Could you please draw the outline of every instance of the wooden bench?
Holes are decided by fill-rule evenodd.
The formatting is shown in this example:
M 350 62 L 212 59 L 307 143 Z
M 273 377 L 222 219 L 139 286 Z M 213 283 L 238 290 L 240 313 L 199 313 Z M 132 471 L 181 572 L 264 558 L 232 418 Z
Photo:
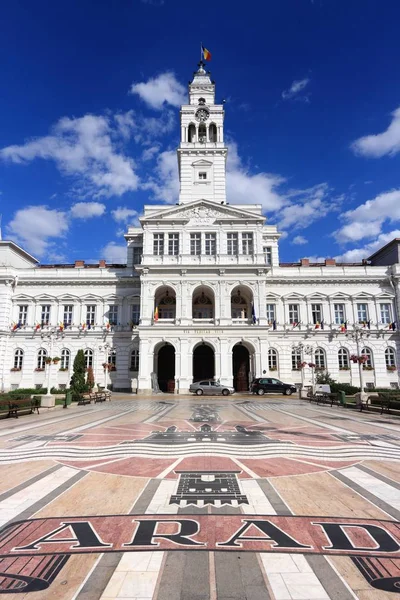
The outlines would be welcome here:
M 78 405 L 83 405 L 90 404 L 92 399 L 90 393 L 85 393 L 81 395 L 78 401 Z
M 111 400 L 111 392 L 108 390 L 104 390 L 100 391 L 94 392 L 89 392 L 82 394 L 78 402 L 78 405 L 83 405 L 92 403 L 97 403 Z
M 398 409 L 394 407 L 400 405 L 400 394 L 396 393 L 384 393 L 378 392 L 378 401 L 381 406 L 381 413 L 382 415 L 385 409 L 389 414 L 391 409 L 394 410 Z
M 338 393 L 318 392 L 313 393 L 310 389 L 307 396 L 310 402 L 316 402 L 317 405 L 321 403 L 322 404 L 330 404 L 331 407 L 333 404 L 340 405 L 340 401 Z
M 39 415 L 40 402 L 40 398 L 31 398 L 30 396 L 26 396 L 28 397 L 7 399 L 0 400 L 0 413 L 7 413 L 7 417 L 13 417 L 18 418 L 18 413 L 23 412 L 28 414 L 32 414 L 36 411 Z

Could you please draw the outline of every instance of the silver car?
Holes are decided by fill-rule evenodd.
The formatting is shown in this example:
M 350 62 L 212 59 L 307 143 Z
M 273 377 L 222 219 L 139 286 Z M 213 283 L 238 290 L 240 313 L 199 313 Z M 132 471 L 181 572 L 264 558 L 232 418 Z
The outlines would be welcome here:
M 199 396 L 204 395 L 216 395 L 221 394 L 226 396 L 235 392 L 234 388 L 229 386 L 223 385 L 220 382 L 212 380 L 203 380 L 203 381 L 192 383 L 189 388 L 189 391 Z

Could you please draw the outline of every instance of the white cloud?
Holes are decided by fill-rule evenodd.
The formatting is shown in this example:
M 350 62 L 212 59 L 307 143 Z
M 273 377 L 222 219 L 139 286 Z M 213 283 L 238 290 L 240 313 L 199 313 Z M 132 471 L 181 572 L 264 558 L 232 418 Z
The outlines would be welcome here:
M 299 245 L 303 245 L 308 243 L 308 240 L 304 237 L 300 235 L 297 236 L 292 239 L 292 244 Z
M 58 252 L 57 243 L 53 240 L 56 238 L 63 238 L 67 233 L 69 228 L 68 217 L 67 213 L 62 211 L 49 209 L 45 206 L 28 206 L 28 207 L 18 210 L 7 227 L 7 233 L 18 243 L 34 255 L 40 258 L 50 251 L 54 253 Z
M 257 203 L 262 204 L 264 210 L 269 211 L 278 210 L 284 204 L 285 200 L 275 189 L 286 180 L 279 175 L 264 173 L 251 174 L 248 168 L 244 166 L 238 154 L 237 144 L 231 141 L 228 145 L 227 176 L 226 175 L 227 198 L 230 203 L 235 204 L 244 204 Z
M 112 216 L 116 222 L 124 222 L 131 221 L 134 225 L 139 225 L 138 217 L 139 213 L 136 210 L 125 207 L 119 207 L 116 209 L 111 211 Z
M 333 197 L 331 188 L 325 182 L 303 190 L 292 190 L 287 193 L 286 198 L 287 202 L 278 213 L 278 226 L 283 229 L 289 228 L 293 230 L 306 228 L 316 221 L 328 215 L 329 213 L 337 211 L 343 200 L 343 196 Z
M 157 144 L 158 145 L 150 146 L 151 147 L 145 149 L 142 154 L 142 160 L 146 162 L 147 161 L 152 160 L 155 156 L 160 150 L 160 146 Z
M 355 153 L 368 157 L 377 158 L 387 155 L 393 156 L 399 152 L 400 152 L 400 107 L 391 113 L 393 118 L 387 129 L 382 133 L 374 135 L 368 135 L 355 140 L 351 145 L 351 147 Z
M 359 262 L 363 259 L 367 258 L 377 251 L 380 248 L 384 246 L 395 238 L 400 238 L 400 229 L 396 229 L 389 232 L 380 234 L 377 238 L 361 247 L 353 249 L 347 251 L 342 254 L 335 257 L 337 261 L 344 262 Z
M 113 126 L 110 119 L 103 116 L 96 116 L 88 114 L 80 118 L 61 118 L 53 128 L 50 135 L 29 141 L 22 145 L 12 145 L 0 150 L 0 158 L 17 163 L 26 163 L 38 158 L 54 160 L 58 168 L 62 173 L 75 178 L 77 182 L 77 193 L 84 195 L 90 194 L 94 196 L 120 196 L 128 191 L 133 191 L 137 189 L 139 181 L 134 171 L 135 165 L 133 160 L 119 152 L 113 139 L 117 131 Z
M 108 263 L 126 264 L 127 260 L 127 248 L 125 244 L 118 244 L 115 242 L 110 242 L 100 250 L 100 255 L 103 256 Z
M 85 219 L 102 216 L 105 213 L 106 207 L 105 205 L 97 202 L 79 202 L 71 206 L 70 213 L 72 218 L 81 219 Z
M 170 204 L 176 203 L 179 198 L 179 188 L 178 167 L 176 151 L 169 150 L 163 152 L 158 156 L 156 169 L 155 170 L 155 177 L 151 178 L 147 183 L 143 185 L 143 189 L 147 189 L 152 190 L 155 198 Z
M 296 80 L 292 82 L 290 89 L 282 91 L 282 96 L 283 100 L 298 99 L 307 102 L 309 101 L 309 95 L 301 95 L 301 93 L 306 87 L 310 82 L 310 78 L 305 78 L 301 80 Z
M 187 102 L 187 92 L 185 88 L 176 78 L 174 72 L 165 72 L 153 78 L 150 78 L 147 82 L 135 83 L 131 85 L 130 94 L 136 94 L 150 107 L 158 110 L 162 108 L 165 103 L 175 107 L 179 107 Z
M 373 199 L 359 205 L 356 209 L 344 212 L 340 217 L 345 223 L 341 228 L 335 231 L 333 235 L 339 243 L 345 243 L 358 241 L 365 238 L 370 238 L 378 236 L 381 232 L 382 227 L 385 221 L 395 222 L 400 220 L 400 189 L 380 194 Z
M 133 130 L 135 129 L 137 125 L 134 116 L 134 110 L 130 110 L 125 113 L 117 113 L 114 117 L 117 124 L 117 127 L 124 139 L 129 139 Z

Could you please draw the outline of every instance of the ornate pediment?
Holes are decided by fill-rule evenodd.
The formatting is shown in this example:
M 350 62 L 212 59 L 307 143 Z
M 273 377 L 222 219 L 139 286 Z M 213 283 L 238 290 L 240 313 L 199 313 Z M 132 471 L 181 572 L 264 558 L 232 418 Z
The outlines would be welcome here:
M 212 224 L 217 221 L 222 220 L 260 221 L 264 221 L 264 217 L 246 210 L 238 209 L 225 205 L 221 205 L 205 200 L 201 200 L 193 203 L 183 205 L 162 211 L 145 218 L 141 221 L 151 222 L 158 221 L 172 221 L 188 223 L 190 225 Z

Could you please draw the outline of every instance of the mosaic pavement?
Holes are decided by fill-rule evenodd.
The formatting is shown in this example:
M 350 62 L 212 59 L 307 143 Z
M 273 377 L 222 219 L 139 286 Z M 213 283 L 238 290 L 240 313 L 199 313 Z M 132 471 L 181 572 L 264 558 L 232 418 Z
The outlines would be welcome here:
M 335 407 L 312 406 L 303 401 L 271 397 L 259 398 L 237 395 L 227 398 L 185 398 L 163 395 L 146 400 L 115 395 L 111 403 L 72 408 L 0 421 L 0 593 L 11 599 L 110 600 L 309 600 L 400 599 L 400 421 L 385 415 L 361 414 Z

